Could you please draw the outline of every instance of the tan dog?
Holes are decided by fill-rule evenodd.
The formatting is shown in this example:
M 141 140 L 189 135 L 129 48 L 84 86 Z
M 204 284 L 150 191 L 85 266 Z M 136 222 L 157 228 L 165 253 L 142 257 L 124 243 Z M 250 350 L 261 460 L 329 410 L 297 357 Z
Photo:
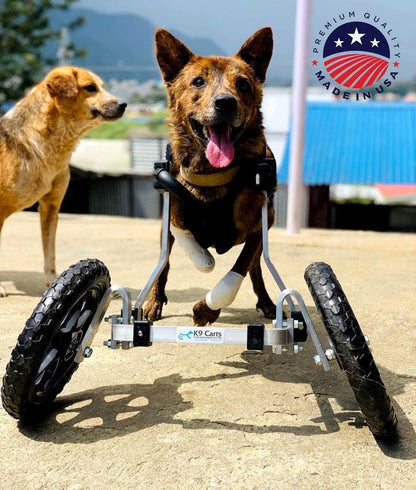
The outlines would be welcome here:
M 229 306 L 235 297 L 245 276 L 249 273 L 258 299 L 257 306 L 269 318 L 275 317 L 275 306 L 265 288 L 260 265 L 262 249 L 261 226 L 261 210 L 266 198 L 255 185 L 256 164 L 263 159 L 267 150 L 260 109 L 266 72 L 272 53 L 273 41 L 271 28 L 263 28 L 247 40 L 235 56 L 225 57 L 202 57 L 194 54 L 180 41 L 163 29 L 156 32 L 156 54 L 168 95 L 172 164 L 171 173 L 194 197 L 192 204 L 181 201 L 173 194 L 171 213 L 171 245 L 176 239 L 200 271 L 210 272 L 216 263 L 208 248 L 213 246 L 219 254 L 225 253 L 234 245 L 244 243 L 243 249 L 231 270 L 193 309 L 194 324 L 202 326 L 215 321 L 224 307 Z M 165 290 L 169 267 L 168 263 L 155 284 L 143 315 L 151 321 L 161 318 L 163 304 L 167 302 Z M 269 198 L 269 226 L 273 223 L 274 212 Z
M 0 232 L 6 218 L 12 214 L 39 202 L 44 259 L 44 269 L 47 285 L 51 283 L 56 276 L 55 261 L 55 237 L 59 210 L 70 179 L 69 160 L 80 137 L 88 130 L 104 121 L 116 120 L 123 115 L 126 104 L 121 104 L 110 94 L 103 89 L 103 82 L 98 76 L 86 70 L 74 67 L 60 67 L 53 70 L 25 97 L 0 119 Z

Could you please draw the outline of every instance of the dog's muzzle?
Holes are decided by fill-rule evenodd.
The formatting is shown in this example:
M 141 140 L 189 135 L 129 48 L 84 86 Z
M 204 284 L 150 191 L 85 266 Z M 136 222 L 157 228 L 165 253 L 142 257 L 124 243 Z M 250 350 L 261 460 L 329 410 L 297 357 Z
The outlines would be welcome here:
M 229 94 L 220 94 L 214 98 L 214 107 L 216 111 L 220 114 L 224 116 L 229 116 L 235 113 L 237 109 L 237 100 L 233 95 Z
M 124 103 L 112 102 L 104 105 L 99 109 L 95 109 L 91 111 L 94 117 L 100 116 L 104 119 L 109 121 L 113 120 L 118 119 L 123 116 L 123 115 L 128 104 Z

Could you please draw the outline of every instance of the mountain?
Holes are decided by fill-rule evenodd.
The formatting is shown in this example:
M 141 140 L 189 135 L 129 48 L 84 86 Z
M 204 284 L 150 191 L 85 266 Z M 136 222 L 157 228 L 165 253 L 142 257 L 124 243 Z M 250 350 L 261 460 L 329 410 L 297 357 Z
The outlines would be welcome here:
M 73 59 L 70 63 L 90 68 L 105 80 L 113 77 L 121 79 L 136 79 L 140 81 L 148 79 L 161 78 L 156 62 L 154 52 L 154 35 L 156 27 L 146 19 L 138 15 L 122 14 L 106 14 L 84 9 L 71 9 L 66 11 L 53 11 L 50 18 L 50 22 L 53 29 L 59 30 L 61 26 L 69 23 L 79 17 L 84 17 L 86 20 L 83 26 L 69 32 L 70 38 L 77 48 L 85 48 L 87 52 L 87 57 Z M 223 50 L 209 39 L 201 37 L 192 38 L 177 31 L 173 34 L 183 41 L 190 49 L 199 54 L 204 55 L 214 54 L 219 55 L 224 55 Z M 55 42 L 48 44 L 45 48 L 45 55 L 55 57 L 60 43 Z

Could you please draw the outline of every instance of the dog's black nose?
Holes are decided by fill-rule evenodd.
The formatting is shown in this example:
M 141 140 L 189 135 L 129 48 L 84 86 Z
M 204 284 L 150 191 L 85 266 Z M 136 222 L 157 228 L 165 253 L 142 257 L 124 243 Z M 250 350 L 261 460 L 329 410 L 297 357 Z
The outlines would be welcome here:
M 237 106 L 237 101 L 235 97 L 229 94 L 221 94 L 214 98 L 214 106 L 216 110 L 223 114 L 228 115 L 232 113 L 236 110 Z

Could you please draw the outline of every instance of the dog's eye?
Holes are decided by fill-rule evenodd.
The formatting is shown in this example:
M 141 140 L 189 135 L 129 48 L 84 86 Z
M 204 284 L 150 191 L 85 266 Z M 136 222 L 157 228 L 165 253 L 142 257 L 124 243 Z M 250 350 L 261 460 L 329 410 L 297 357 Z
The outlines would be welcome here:
M 205 78 L 200 77 L 196 77 L 192 82 L 192 86 L 198 88 L 199 88 L 203 87 L 206 83 L 204 79 Z
M 88 85 L 83 88 L 88 92 L 92 93 L 97 92 L 97 88 L 96 85 L 92 84 Z
M 239 77 L 236 82 L 236 86 L 237 90 L 242 91 L 240 92 L 245 92 L 249 91 L 251 87 L 250 83 L 246 78 L 240 77 Z

